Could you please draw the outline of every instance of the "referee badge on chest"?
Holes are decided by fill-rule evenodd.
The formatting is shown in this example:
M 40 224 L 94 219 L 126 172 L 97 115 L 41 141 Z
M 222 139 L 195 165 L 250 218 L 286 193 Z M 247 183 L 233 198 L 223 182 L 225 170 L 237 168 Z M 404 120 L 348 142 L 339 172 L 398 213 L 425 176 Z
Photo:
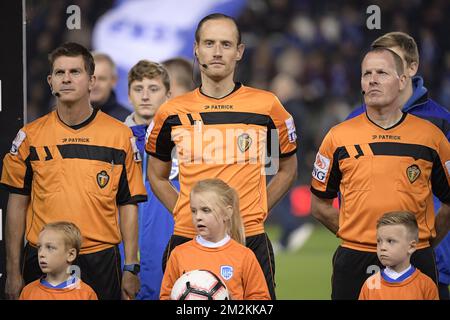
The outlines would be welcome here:
M 100 188 L 104 188 L 108 183 L 110 178 L 106 171 L 104 170 L 103 170 L 97 174 L 97 184 L 98 184 Z
M 416 165 L 415 164 L 410 166 L 409 166 L 406 171 L 407 176 L 410 183 L 414 183 L 418 178 L 420 176 L 421 172 L 420 168 Z
M 237 143 L 240 150 L 243 153 L 249 149 L 252 143 L 252 140 L 249 134 L 245 133 L 242 133 L 238 138 Z

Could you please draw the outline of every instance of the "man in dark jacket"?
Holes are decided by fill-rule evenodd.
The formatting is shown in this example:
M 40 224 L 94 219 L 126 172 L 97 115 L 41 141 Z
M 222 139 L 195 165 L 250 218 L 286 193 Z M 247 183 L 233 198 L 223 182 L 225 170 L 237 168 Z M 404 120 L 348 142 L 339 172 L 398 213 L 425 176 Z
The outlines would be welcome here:
M 93 106 L 101 110 L 111 116 L 121 121 L 124 121 L 131 111 L 122 105 L 117 101 L 115 91 L 114 93 L 114 88 L 117 82 L 117 72 L 115 64 L 109 55 L 101 53 L 94 53 L 95 68 L 95 72 L 94 74 L 97 80 L 95 85 L 90 93 L 90 99 Z

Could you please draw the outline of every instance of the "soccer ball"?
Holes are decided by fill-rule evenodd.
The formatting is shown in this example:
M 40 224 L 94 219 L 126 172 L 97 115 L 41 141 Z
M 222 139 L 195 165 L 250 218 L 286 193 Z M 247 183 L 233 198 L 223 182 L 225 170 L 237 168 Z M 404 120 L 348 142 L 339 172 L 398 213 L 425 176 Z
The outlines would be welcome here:
M 207 270 L 194 270 L 185 273 L 179 278 L 178 278 L 173 287 L 171 293 L 171 300 L 230 300 L 227 286 L 222 282 L 220 278 L 213 273 Z

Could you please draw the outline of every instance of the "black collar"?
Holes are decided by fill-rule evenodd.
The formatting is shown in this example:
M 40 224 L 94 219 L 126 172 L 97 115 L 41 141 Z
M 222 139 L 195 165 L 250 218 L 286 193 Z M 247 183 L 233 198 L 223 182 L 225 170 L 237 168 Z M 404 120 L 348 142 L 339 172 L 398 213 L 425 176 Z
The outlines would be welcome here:
M 384 130 L 389 130 L 394 128 L 399 125 L 403 122 L 407 115 L 407 113 L 403 112 L 403 114 L 399 121 L 390 127 L 386 128 L 384 128 L 380 126 L 370 119 L 370 118 L 367 113 L 367 109 L 365 113 L 367 118 L 371 123 L 372 123 L 378 127 Z
M 59 120 L 72 129 L 77 130 L 86 126 L 91 122 L 92 122 L 98 112 L 98 109 L 94 108 L 93 107 L 93 111 L 89 118 L 79 124 L 71 126 L 65 123 L 60 117 L 57 111 L 56 112 L 59 119 Z
M 200 93 L 205 96 L 209 98 L 219 100 L 227 97 L 228 96 L 229 96 L 235 92 L 242 87 L 242 83 L 238 82 L 235 82 L 235 84 L 234 88 L 231 92 L 224 96 L 220 98 L 217 98 L 209 96 L 202 92 L 202 89 L 200 85 L 199 89 Z

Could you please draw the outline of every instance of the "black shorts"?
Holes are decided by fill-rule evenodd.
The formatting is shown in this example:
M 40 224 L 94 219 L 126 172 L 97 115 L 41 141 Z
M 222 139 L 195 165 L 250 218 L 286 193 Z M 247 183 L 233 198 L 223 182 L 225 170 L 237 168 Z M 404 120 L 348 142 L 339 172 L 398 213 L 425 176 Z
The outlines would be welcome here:
M 275 288 L 275 266 L 274 255 L 272 245 L 266 233 L 263 233 L 258 235 L 252 236 L 246 238 L 246 246 L 254 252 L 264 274 L 272 301 L 276 299 Z M 164 272 L 171 251 L 177 246 L 186 242 L 192 240 L 192 239 L 176 235 L 172 235 L 166 248 L 163 255 L 162 268 Z
M 333 258 L 332 293 L 331 299 L 336 300 L 357 300 L 359 296 L 362 287 L 367 278 L 373 274 L 373 269 L 368 271 L 369 266 L 377 266 L 381 269 L 384 268 L 378 258 L 376 253 L 372 252 L 367 252 L 355 250 L 339 246 L 336 251 Z M 427 275 L 436 283 L 438 278 L 433 248 L 420 249 L 414 252 L 411 258 L 411 264 L 422 272 Z
M 121 300 L 121 281 L 122 277 L 121 266 L 121 260 L 118 248 L 119 247 L 115 246 L 95 253 L 79 255 L 72 265 L 78 266 L 81 274 L 81 279 L 95 291 L 99 300 Z M 28 244 L 24 248 L 23 272 L 22 272 L 25 284 L 31 283 L 44 275 L 41 270 L 38 263 L 38 252 L 36 248 Z
M 438 287 L 439 291 L 439 296 L 440 300 L 450 300 L 450 295 L 449 286 L 445 284 L 439 283 Z

